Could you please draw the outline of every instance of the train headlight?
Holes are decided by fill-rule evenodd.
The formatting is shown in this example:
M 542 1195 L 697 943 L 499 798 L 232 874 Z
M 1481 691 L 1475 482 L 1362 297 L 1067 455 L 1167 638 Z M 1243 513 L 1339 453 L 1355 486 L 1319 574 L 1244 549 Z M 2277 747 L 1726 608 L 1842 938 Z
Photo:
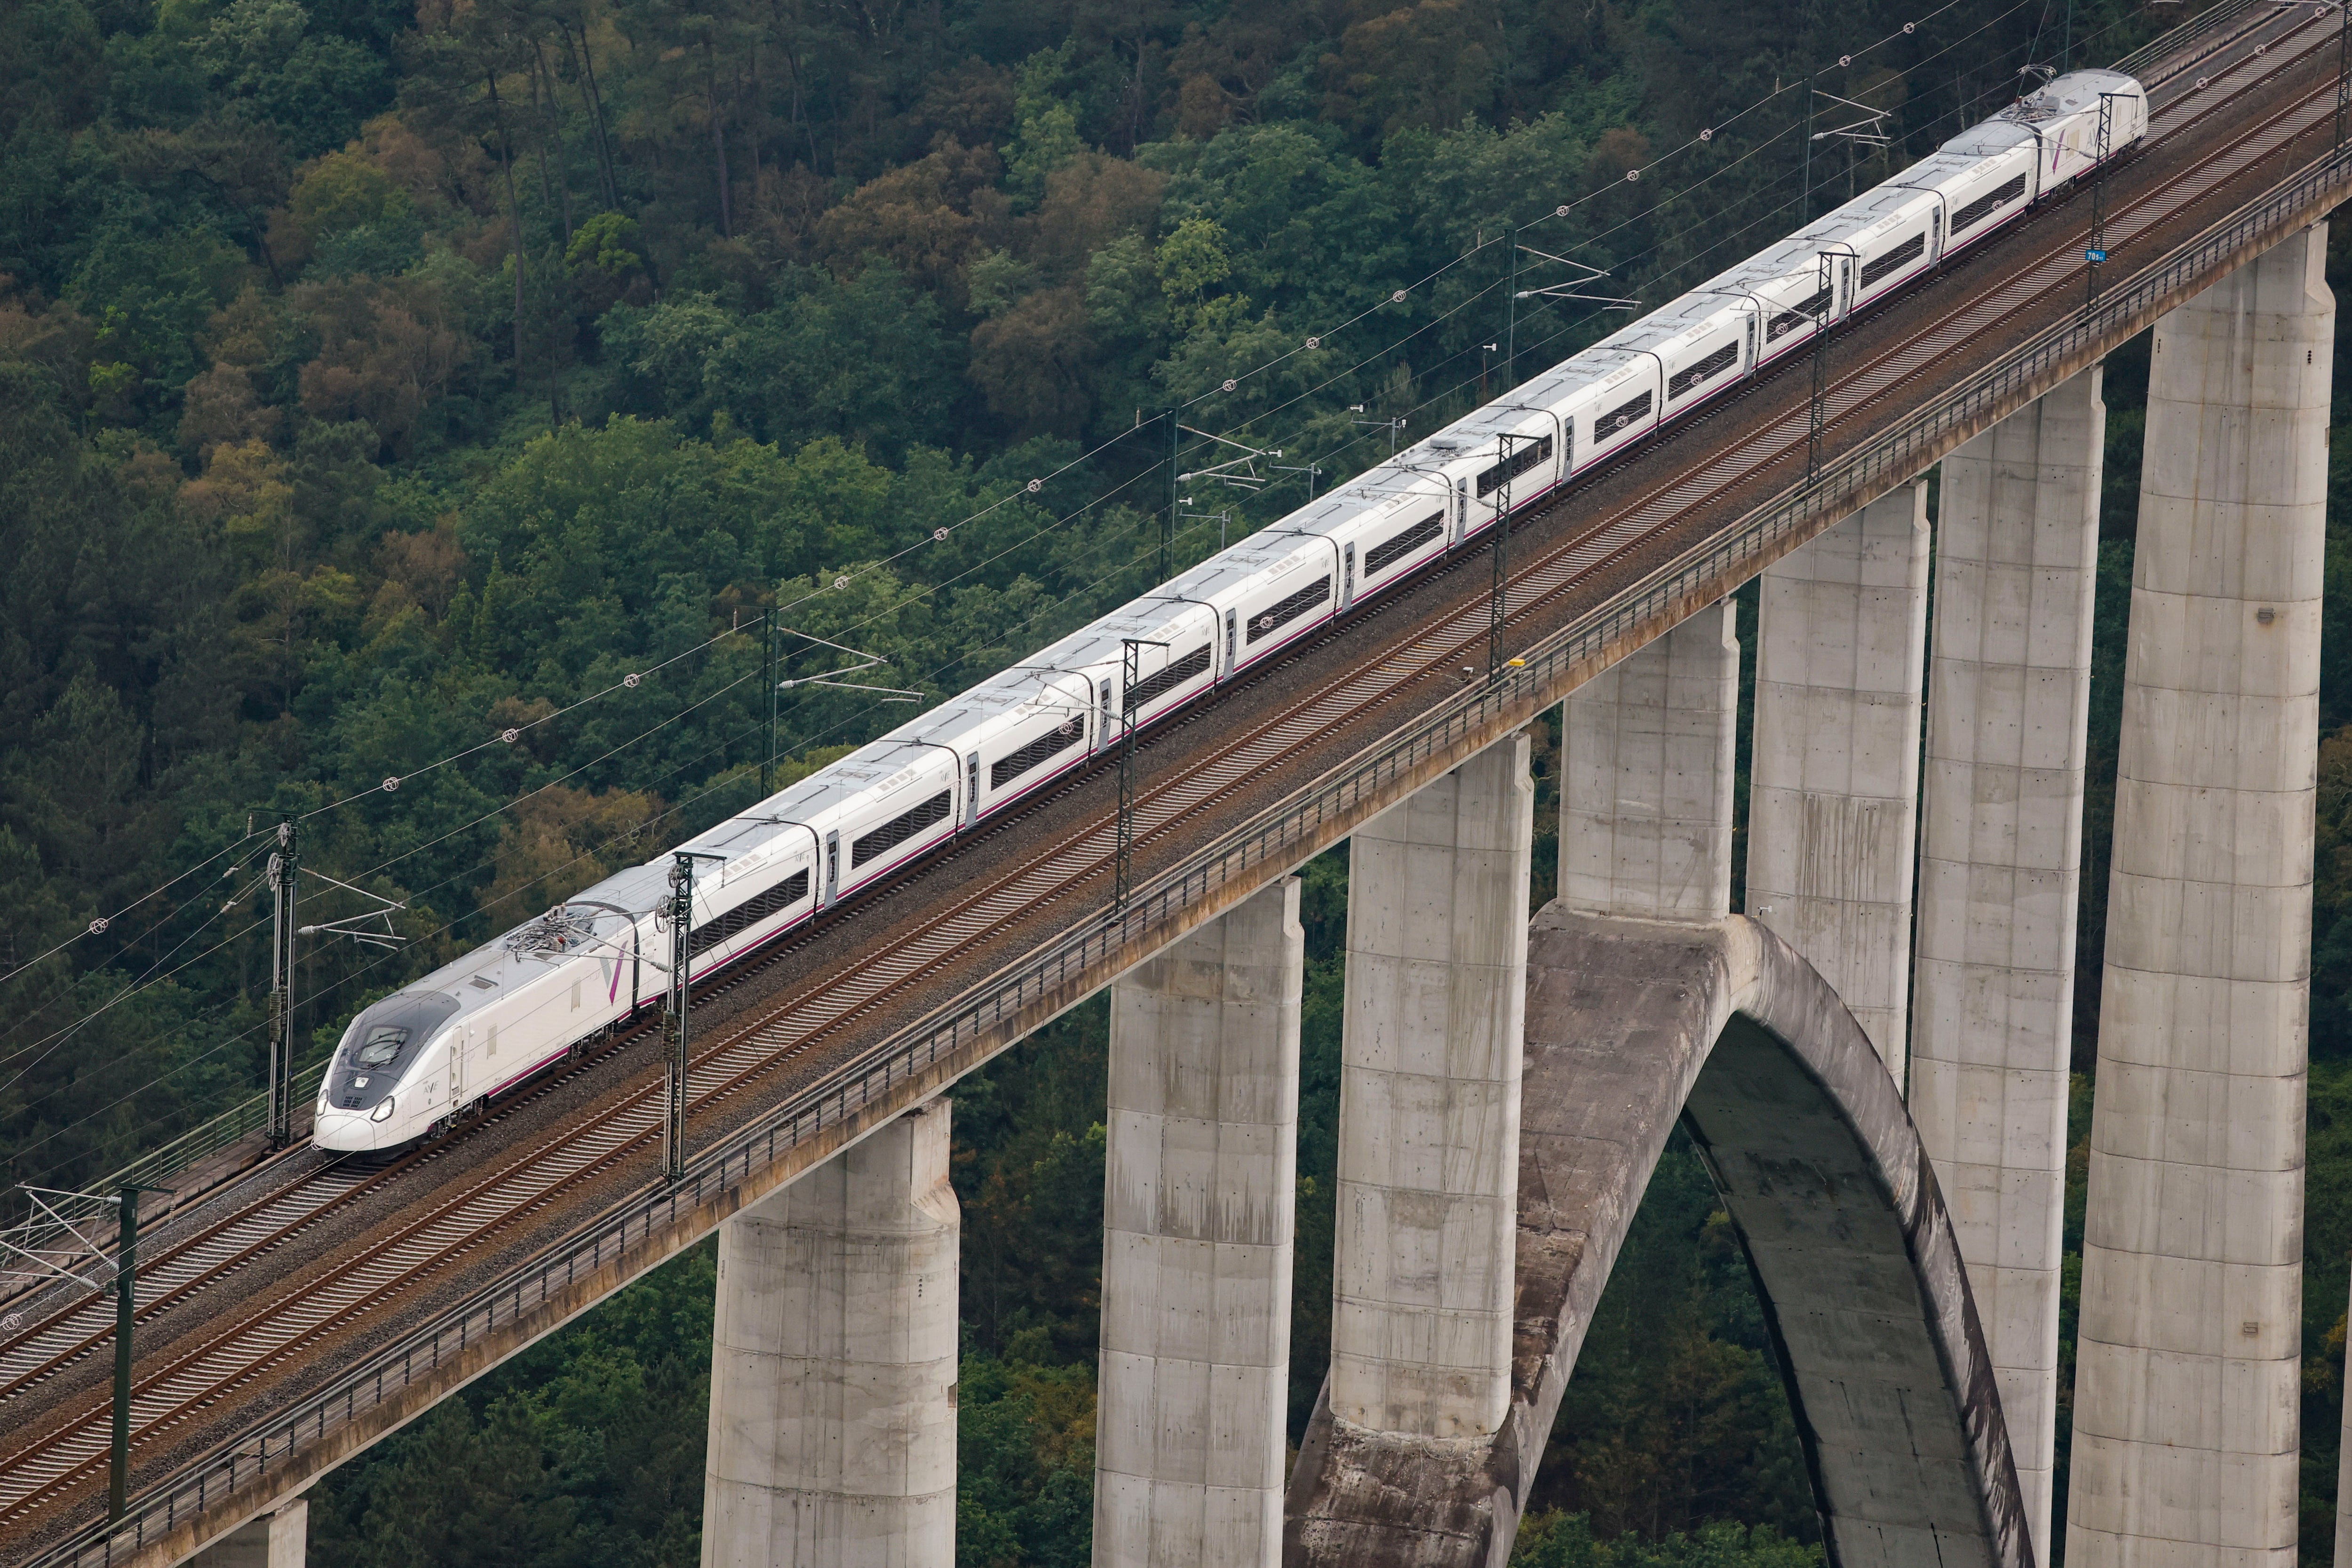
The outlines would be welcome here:
M 372 1122 L 380 1122 L 389 1120 L 394 1110 L 394 1100 L 391 1097 L 386 1097 L 374 1110 L 371 1114 L 370 1119 Z

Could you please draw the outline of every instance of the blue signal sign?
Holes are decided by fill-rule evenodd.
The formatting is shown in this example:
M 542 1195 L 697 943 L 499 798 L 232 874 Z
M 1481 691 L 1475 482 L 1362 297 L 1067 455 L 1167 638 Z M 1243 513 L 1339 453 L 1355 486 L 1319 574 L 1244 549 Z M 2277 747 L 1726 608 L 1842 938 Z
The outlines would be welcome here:
M 2107 258 L 2107 253 L 2105 249 L 2097 248 L 2086 248 L 2084 254 L 2088 262 L 2095 264 L 2104 263 Z

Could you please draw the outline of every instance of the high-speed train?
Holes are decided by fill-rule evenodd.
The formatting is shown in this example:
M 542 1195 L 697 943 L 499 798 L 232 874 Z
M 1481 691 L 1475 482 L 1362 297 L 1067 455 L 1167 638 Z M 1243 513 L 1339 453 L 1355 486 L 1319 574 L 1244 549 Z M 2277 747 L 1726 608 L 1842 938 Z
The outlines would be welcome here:
M 1510 510 L 1535 502 L 1982 238 L 2146 133 L 2147 93 L 2130 76 L 2094 69 L 2063 76 L 1831 214 L 1089 626 L 679 847 L 698 855 L 689 946 L 691 980 L 759 948 L 1097 758 L 1125 732 L 1157 721 L 1475 540 Z M 672 941 L 667 912 L 671 855 L 625 870 L 359 1013 L 341 1039 L 316 1103 L 315 1142 L 335 1151 L 388 1150 L 437 1132 L 666 994 Z M 1127 639 L 1141 643 L 1134 683 L 1122 686 Z

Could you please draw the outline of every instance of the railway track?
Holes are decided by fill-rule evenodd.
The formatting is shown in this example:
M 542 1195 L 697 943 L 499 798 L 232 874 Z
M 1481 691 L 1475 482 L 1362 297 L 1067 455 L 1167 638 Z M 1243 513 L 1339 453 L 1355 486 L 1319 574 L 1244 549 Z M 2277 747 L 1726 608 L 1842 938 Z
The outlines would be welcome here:
M 179 1328 L 139 1363 L 131 1406 L 135 1461 L 184 1447 L 185 1434 L 219 1425 L 240 1394 L 291 1374 L 353 1330 L 392 1320 L 485 1258 L 524 1246 L 541 1220 L 648 1157 L 660 1140 L 659 1073 L 642 1062 L 574 1118 L 551 1115 L 562 1093 L 611 1076 L 608 1051 L 531 1088 L 448 1142 L 378 1169 L 301 1160 L 205 1210 L 142 1268 L 142 1323 Z M 1100 768 L 884 893 L 824 922 L 706 993 L 697 1010 L 768 985 L 754 1018 L 725 1027 L 697 1057 L 690 1080 L 696 1122 L 722 1120 L 762 1086 L 807 1077 L 918 991 L 949 987 L 1018 930 L 1098 902 L 1114 849 Z M 1238 810 L 1310 758 L 1426 706 L 1485 657 L 1487 556 L 1482 549 L 1305 646 L 1280 665 L 1158 735 L 1137 812 L 1138 855 L 1171 853 L 1204 821 Z M 1580 482 L 1517 526 L 1507 625 L 1516 639 L 1539 633 L 1570 586 L 1626 567 L 1745 493 L 1782 484 L 1804 458 L 1811 422 L 1785 364 L 1629 462 Z M 2200 202 L 2334 110 L 2334 81 L 2310 68 L 2335 40 L 2315 7 L 2261 11 L 2193 60 L 2147 73 L 2156 93 L 2149 150 L 2119 172 L 2106 230 L 2111 248 L 2164 244 Z M 1830 434 L 1874 425 L 1900 387 L 1933 376 L 1973 344 L 2049 319 L 2054 297 L 2081 288 L 2082 203 L 2060 201 L 1920 292 L 1874 312 L 1839 339 Z M 109 1414 L 99 1352 L 112 1338 L 110 1301 L 85 1297 L 0 1343 L 0 1549 L 13 1562 L 89 1506 L 105 1475 Z M 272 1262 L 338 1219 L 406 1194 L 397 1222 L 373 1215 L 346 1247 L 268 1279 Z M 2211 136 L 2187 179 L 2132 182 L 2131 173 L 2196 136 Z M 940 870 L 978 849 L 1004 864 L 959 883 Z M 1916 331 L 1874 331 L 1930 298 L 1936 320 Z M 207 1313 L 205 1297 L 242 1275 L 253 1282 L 239 1300 Z M 448 1171 L 431 1190 L 406 1194 L 437 1165 Z

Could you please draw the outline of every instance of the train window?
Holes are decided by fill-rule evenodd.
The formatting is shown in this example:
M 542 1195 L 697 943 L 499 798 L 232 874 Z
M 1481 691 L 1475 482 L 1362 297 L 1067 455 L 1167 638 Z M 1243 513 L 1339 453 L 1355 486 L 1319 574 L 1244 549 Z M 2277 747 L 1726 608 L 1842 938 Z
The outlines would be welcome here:
M 950 809 L 950 792 L 943 791 L 852 842 L 851 865 L 853 869 L 882 855 L 947 817 Z
M 1307 587 L 1295 592 L 1254 616 L 1248 626 L 1247 641 L 1254 644 L 1331 597 L 1331 578 L 1327 574 Z
M 1667 382 L 1667 395 L 1670 401 L 1683 397 L 1731 367 L 1738 358 L 1738 342 L 1735 340 L 1724 343 L 1703 358 L 1677 373 Z
M 2022 198 L 2025 189 L 2025 177 L 2021 174 L 1994 190 L 1969 203 L 1953 215 L 1951 233 L 1956 237 L 1982 221 L 1997 210 Z
M 1799 327 L 1813 322 L 1825 315 L 1830 307 L 1831 295 L 1829 290 L 1819 290 L 1790 310 L 1776 313 L 1768 328 L 1768 340 L 1777 340 Z
M 1009 783 L 1030 772 L 1050 758 L 1077 744 L 1083 739 L 1084 726 L 1082 721 L 1073 718 L 992 763 L 990 770 L 991 790 L 1001 790 Z
M 1397 562 L 1441 535 L 1444 530 L 1442 510 L 1392 535 L 1365 552 L 1363 559 L 1364 577 L 1368 581 Z
M 372 1068 L 383 1067 L 394 1061 L 410 1035 L 410 1031 L 404 1028 L 379 1026 L 371 1029 L 364 1041 L 354 1054 L 353 1064 L 361 1068 Z
M 1592 439 L 1597 444 L 1612 438 L 1623 430 L 1648 416 L 1653 405 L 1653 395 L 1645 389 L 1640 395 L 1595 419 Z
M 808 896 L 811 874 L 803 868 L 768 889 L 695 928 L 689 940 L 689 957 L 697 956 L 734 938 L 747 929 L 804 900 Z
M 1553 440 L 1549 435 L 1534 441 L 1519 443 L 1508 458 L 1487 468 L 1476 477 L 1476 495 L 1483 500 L 1500 488 L 1507 479 L 1514 479 L 1549 460 L 1552 455 Z
M 1866 289 L 1904 267 L 1924 256 L 1926 247 L 1925 233 L 1913 234 L 1908 241 L 1865 264 L 1861 270 L 1861 287 Z
M 1204 644 L 1182 657 L 1171 661 L 1150 676 L 1139 679 L 1127 694 L 1126 711 L 1131 713 L 1138 711 L 1179 685 L 1207 671 L 1210 662 L 1211 646 Z

